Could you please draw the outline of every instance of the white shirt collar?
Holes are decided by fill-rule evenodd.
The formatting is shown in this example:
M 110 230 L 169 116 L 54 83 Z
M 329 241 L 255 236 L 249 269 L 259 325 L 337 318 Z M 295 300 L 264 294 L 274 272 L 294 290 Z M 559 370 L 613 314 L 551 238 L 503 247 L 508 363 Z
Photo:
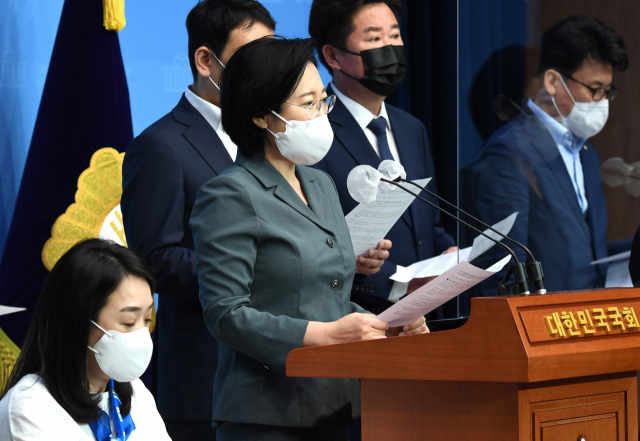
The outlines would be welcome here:
M 201 98 L 191 91 L 188 85 L 185 92 L 185 96 L 191 105 L 200 113 L 216 132 L 218 131 L 221 121 L 221 111 L 219 107 Z
M 387 126 L 387 130 L 391 130 L 390 124 L 384 101 L 382 103 L 380 110 L 379 115 L 375 115 L 362 105 L 354 100 L 348 97 L 338 90 L 334 83 L 331 83 L 331 88 L 340 101 L 345 105 L 360 127 L 364 130 L 375 117 L 382 117 L 386 120 Z
M 563 146 L 570 151 L 579 151 L 587 140 L 575 137 L 564 125 L 554 118 L 552 117 L 534 103 L 532 99 L 529 99 L 528 106 L 546 127 L 555 142 L 558 146 Z

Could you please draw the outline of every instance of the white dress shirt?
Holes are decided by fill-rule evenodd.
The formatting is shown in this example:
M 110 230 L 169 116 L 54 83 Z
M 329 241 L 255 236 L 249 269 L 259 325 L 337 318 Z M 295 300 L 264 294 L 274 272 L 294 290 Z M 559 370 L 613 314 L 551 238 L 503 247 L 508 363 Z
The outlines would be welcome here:
M 387 138 L 391 154 L 396 162 L 400 162 L 400 157 L 398 152 L 389 118 L 386 111 L 385 103 L 383 102 L 380 109 L 379 115 L 375 115 L 366 108 L 352 99 L 348 97 L 338 90 L 336 86 L 332 82 L 331 87 L 337 97 L 345 106 L 362 129 L 377 155 L 380 157 L 379 147 L 378 146 L 377 137 L 372 130 L 367 127 L 373 119 L 380 117 L 386 119 L 387 129 Z
M 211 126 L 220 138 L 233 161 L 235 161 L 237 156 L 237 147 L 224 130 L 221 123 L 221 109 L 215 105 L 201 98 L 191 91 L 188 85 L 185 92 L 185 96 L 189 102 L 205 119 Z
M 530 99 L 527 104 L 531 110 L 541 121 L 545 126 L 556 144 L 571 179 L 577 198 L 580 207 L 583 214 L 588 210 L 588 204 L 585 191 L 583 170 L 580 157 L 580 151 L 585 144 L 586 139 L 575 137 L 565 126 L 545 112 Z
M 95 441 L 95 437 L 88 424 L 78 424 L 58 403 L 48 391 L 41 377 L 35 374 L 30 374 L 22 378 L 7 394 L 0 402 L 0 441 L 11 441 L 59 440 L 72 441 Z M 157 410 L 153 396 L 138 378 L 131 382 L 133 390 L 130 413 L 136 428 L 129 436 L 128 441 L 171 441 L 164 424 Z M 99 406 L 108 413 L 109 409 L 108 393 L 103 392 Z M 112 425 L 112 436 L 116 435 Z
M 352 99 L 348 97 L 338 90 L 336 86 L 332 82 L 331 87 L 338 99 L 342 102 L 364 132 L 376 154 L 380 157 L 380 154 L 376 135 L 367 127 L 374 118 L 380 117 L 385 119 L 387 124 L 387 138 L 390 151 L 395 161 L 400 163 L 400 158 L 395 141 L 389 118 L 387 114 L 384 100 L 381 106 L 379 115 L 375 115 L 366 108 Z M 407 293 L 409 283 L 394 281 L 390 294 L 389 293 L 388 301 L 395 303 L 403 296 Z

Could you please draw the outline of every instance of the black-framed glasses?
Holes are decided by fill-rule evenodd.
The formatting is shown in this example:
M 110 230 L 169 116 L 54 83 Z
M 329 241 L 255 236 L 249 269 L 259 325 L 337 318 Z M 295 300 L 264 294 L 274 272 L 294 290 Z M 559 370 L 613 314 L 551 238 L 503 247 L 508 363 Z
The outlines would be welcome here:
M 323 110 L 326 115 L 333 109 L 337 99 L 335 95 L 331 95 L 323 99 L 306 104 L 302 105 L 285 102 L 287 104 L 307 109 L 309 113 L 309 117 L 312 119 L 319 115 L 320 111 Z
M 571 80 L 589 89 L 592 94 L 593 101 L 599 101 L 606 97 L 609 101 L 613 101 L 617 95 L 619 91 L 615 86 L 611 85 L 609 89 L 605 89 L 604 87 L 597 88 L 593 88 L 581 82 L 569 75 L 563 73 L 562 75 Z

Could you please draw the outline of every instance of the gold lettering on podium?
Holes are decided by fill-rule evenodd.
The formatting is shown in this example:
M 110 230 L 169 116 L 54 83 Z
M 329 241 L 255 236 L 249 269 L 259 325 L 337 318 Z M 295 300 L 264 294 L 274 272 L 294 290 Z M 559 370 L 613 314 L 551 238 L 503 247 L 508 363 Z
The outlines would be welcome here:
M 596 331 L 600 329 L 606 333 L 597 335 L 606 335 L 613 330 L 617 330 L 621 332 L 640 327 L 638 320 L 633 307 L 624 306 L 621 313 L 619 307 L 613 306 L 612 307 L 587 309 L 576 311 L 570 311 L 554 312 L 549 315 L 543 317 L 550 336 L 563 338 L 567 337 L 587 336 L 596 334 Z
M 578 318 L 585 334 L 586 335 L 593 334 L 597 333 L 595 329 L 590 329 L 594 326 L 588 309 L 582 311 L 577 311 Z M 588 330 L 587 325 L 591 327 Z

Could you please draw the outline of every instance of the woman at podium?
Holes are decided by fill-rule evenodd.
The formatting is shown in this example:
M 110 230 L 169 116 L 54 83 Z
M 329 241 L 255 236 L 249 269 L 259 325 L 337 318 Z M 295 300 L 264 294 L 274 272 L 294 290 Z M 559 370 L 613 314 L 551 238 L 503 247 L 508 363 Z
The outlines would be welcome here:
M 360 391 L 357 379 L 286 378 L 286 359 L 289 352 L 297 348 L 351 341 L 385 338 L 388 325 L 349 301 L 352 282 L 356 271 L 369 274 L 376 273 L 388 254 L 389 242 L 385 241 L 365 259 L 355 260 L 350 237 L 333 181 L 324 172 L 306 167 L 321 160 L 332 144 L 333 132 L 327 117 L 337 98 L 327 95 L 319 75 L 311 41 L 264 38 L 241 47 L 228 63 L 223 74 L 221 103 L 223 127 L 238 147 L 238 159 L 226 171 L 203 186 L 198 195 L 191 219 L 197 257 L 201 300 L 208 329 L 219 341 L 219 365 L 214 382 L 214 416 L 218 440 L 347 440 L 349 424 L 360 415 Z M 405 334 L 429 332 L 423 318 L 400 330 Z

